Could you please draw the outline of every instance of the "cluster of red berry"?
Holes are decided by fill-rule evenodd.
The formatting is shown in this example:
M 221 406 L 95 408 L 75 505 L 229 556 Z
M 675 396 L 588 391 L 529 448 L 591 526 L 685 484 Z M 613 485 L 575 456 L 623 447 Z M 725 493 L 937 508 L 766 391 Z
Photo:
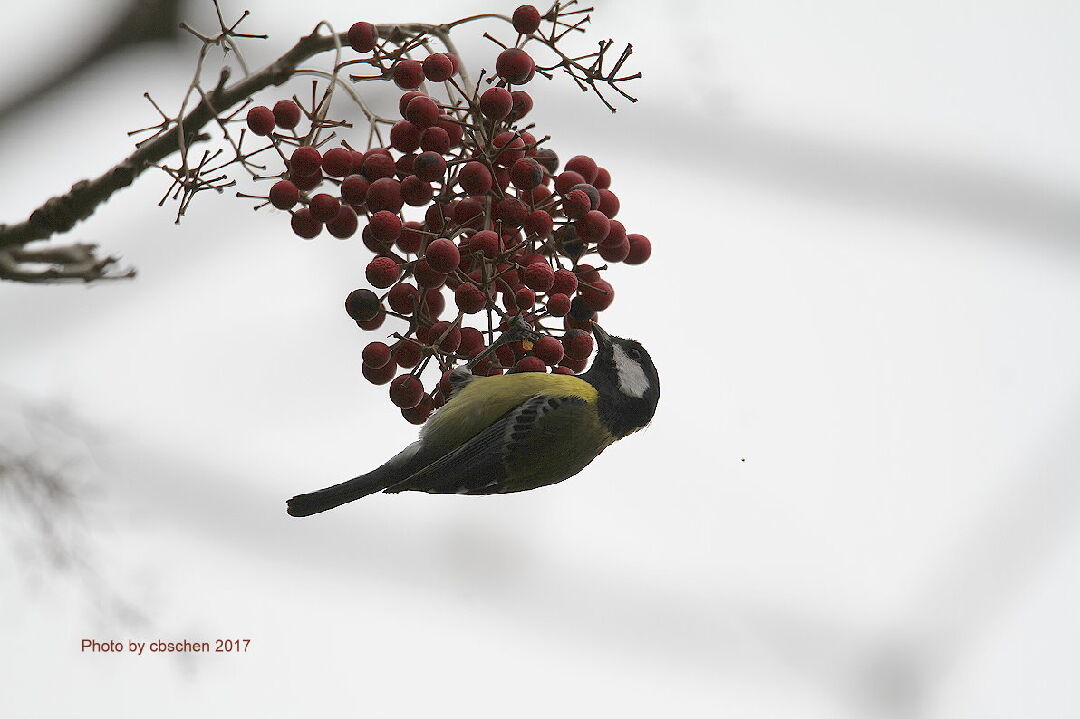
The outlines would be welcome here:
M 404 91 L 398 103 L 402 119 L 391 127 L 388 146 L 360 151 L 341 146 L 323 150 L 300 144 L 287 159 L 287 172 L 269 189 L 269 203 L 290 213 L 293 232 L 309 240 L 326 229 L 333 237 L 348 238 L 359 229 L 359 216 L 366 217 L 361 240 L 376 255 L 366 268 L 366 280 L 380 293 L 364 288 L 349 293 L 344 306 L 362 330 L 379 330 L 388 315 L 406 322 L 392 344 L 374 340 L 363 349 L 363 375 L 374 384 L 390 383 L 390 398 L 407 420 L 419 424 L 447 400 L 447 374 L 458 362 L 476 359 L 472 372 L 482 375 L 529 371 L 573 374 L 584 370 L 593 347 L 590 323 L 613 303 L 614 289 L 597 266 L 581 261 L 593 255 L 608 263 L 643 264 L 652 248 L 646 236 L 630 234 L 618 219 L 619 199 L 610 189 L 611 176 L 590 157 L 578 155 L 563 164 L 522 121 L 534 107 L 529 93 L 512 87 L 527 83 L 536 73 L 535 61 L 523 48 L 510 47 L 499 53 L 488 89 L 468 95 L 455 80 L 459 60 L 449 53 L 433 53 L 421 62 L 399 56 L 387 74 Z M 246 119 L 253 133 L 271 136 L 275 128 L 294 129 L 301 119 L 300 107 L 285 99 L 272 108 L 252 107 Z M 376 26 L 360 21 L 349 30 L 348 41 L 358 53 L 378 51 L 379 39 Z M 534 6 L 524 4 L 512 15 L 520 43 L 539 28 L 541 16 Z M 542 336 L 536 342 L 494 342 L 515 316 Z M 417 89 L 426 81 L 451 85 L 462 99 L 446 104 Z M 428 392 L 420 375 L 433 359 L 443 376 Z M 449 320 L 440 319 L 448 306 L 444 289 L 451 293 L 458 312 Z M 485 329 L 465 325 L 467 318 L 486 313 Z M 405 206 L 417 208 L 414 220 L 406 220 Z

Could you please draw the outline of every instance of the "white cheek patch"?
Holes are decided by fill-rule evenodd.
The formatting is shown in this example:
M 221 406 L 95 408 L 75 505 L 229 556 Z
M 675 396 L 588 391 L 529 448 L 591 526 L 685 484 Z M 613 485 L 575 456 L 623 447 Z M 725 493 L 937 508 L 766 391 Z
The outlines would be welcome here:
M 635 398 L 642 398 L 649 387 L 649 382 L 644 370 L 640 364 L 628 356 L 620 345 L 613 345 L 613 357 L 617 373 L 619 388 L 622 393 Z

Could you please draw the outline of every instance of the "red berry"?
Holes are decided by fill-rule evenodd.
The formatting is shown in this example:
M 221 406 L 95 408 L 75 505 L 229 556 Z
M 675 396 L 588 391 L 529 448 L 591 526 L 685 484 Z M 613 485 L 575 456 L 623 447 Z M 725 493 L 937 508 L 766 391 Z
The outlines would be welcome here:
M 413 268 L 413 274 L 419 286 L 428 289 L 441 287 L 446 282 L 447 274 L 435 271 L 426 259 L 421 259 L 416 262 Z
M 555 179 L 555 190 L 561 194 L 567 194 L 574 187 L 580 184 L 584 184 L 584 179 L 579 173 L 571 171 L 567 171 L 558 175 Z
M 392 363 L 388 363 L 377 369 L 366 364 L 362 364 L 361 370 L 364 377 L 373 384 L 378 385 L 386 384 L 392 380 L 397 369 L 396 365 Z
M 576 292 L 578 285 L 578 280 L 576 276 L 572 271 L 565 269 L 559 269 L 554 272 L 554 282 L 551 288 L 551 293 L 560 293 L 568 296 L 572 295 Z
M 524 141 L 519 134 L 511 131 L 505 131 L 495 136 L 492 141 L 493 146 L 497 149 L 501 149 L 495 159 L 496 163 L 505 166 L 510 166 L 517 160 L 525 156 L 525 145 Z
M 420 146 L 422 130 L 408 120 L 400 120 L 391 127 L 390 134 L 390 138 L 391 146 L 403 152 L 411 152 L 417 150 Z
M 585 193 L 589 199 L 589 209 L 595 210 L 599 209 L 601 198 L 599 191 L 594 187 L 587 183 L 581 183 L 570 188 L 570 191 L 579 190 Z
M 328 194 L 322 193 L 312 197 L 309 206 L 312 214 L 315 219 L 321 222 L 326 222 L 335 218 L 340 207 L 340 201 L 335 197 Z
M 535 294 L 533 290 L 527 287 L 522 287 L 514 292 L 514 305 L 519 309 L 525 310 L 530 309 L 535 305 Z
M 484 214 L 484 204 L 479 198 L 469 197 L 455 203 L 453 213 L 453 219 L 457 224 L 465 226 L 474 226 L 478 225 Z
M 441 155 L 449 152 L 451 145 L 450 137 L 446 130 L 442 127 L 436 126 L 424 130 L 420 139 L 420 148 L 425 151 L 431 151 Z
M 528 215 L 525 220 L 524 225 L 527 234 L 531 236 L 545 237 L 550 234 L 553 228 L 553 220 L 548 212 L 541 210 L 536 210 Z
M 418 153 L 412 152 L 401 154 L 395 163 L 396 171 L 396 175 L 398 179 L 403 179 L 409 176 L 413 175 L 413 166 Z
M 597 175 L 598 167 L 595 161 L 590 157 L 582 155 L 571 157 L 567 162 L 565 168 L 568 171 L 578 172 L 584 178 L 584 182 L 591 184 Z
M 570 369 L 573 373 L 577 373 L 583 371 L 587 365 L 588 361 L 588 357 L 580 359 L 568 356 L 564 356 L 563 360 L 560 361 L 560 366 Z M 573 331 L 584 331 L 582 330 L 570 330 Z
M 608 218 L 613 218 L 617 215 L 620 208 L 620 203 L 618 197 L 608 189 L 599 189 L 598 192 L 600 197 L 600 201 L 597 209 Z
M 410 175 L 401 181 L 401 194 L 404 202 L 409 205 L 415 207 L 426 206 L 431 200 L 434 194 L 434 190 L 431 185 L 414 175 Z
M 368 331 L 373 331 L 379 328 L 384 323 L 386 316 L 385 310 L 380 307 L 378 313 L 371 320 L 357 321 L 356 324 L 362 329 Z
M 581 295 L 588 307 L 597 312 L 607 309 L 612 303 L 614 299 L 614 290 L 610 283 L 602 280 L 599 280 L 581 289 Z
M 513 99 L 510 92 L 504 88 L 498 87 L 491 87 L 482 94 L 479 101 L 482 114 L 489 119 L 498 120 L 505 118 L 511 111 L 513 104 Z
M 486 230 L 475 233 L 469 240 L 468 244 L 470 251 L 479 252 L 489 259 L 493 259 L 499 254 L 501 247 L 501 243 L 499 235 L 493 231 Z
M 540 185 L 545 175 L 543 168 L 535 159 L 526 157 L 516 160 L 510 168 L 510 178 L 514 185 L 521 189 L 530 190 Z
M 545 292 L 551 289 L 555 281 L 555 273 L 547 263 L 537 262 L 527 266 L 523 273 L 523 280 L 525 285 L 533 290 L 540 292 Z
M 313 217 L 311 210 L 307 208 L 301 208 L 292 214 L 291 225 L 293 232 L 297 235 L 305 239 L 311 239 L 317 236 L 321 231 L 323 227 L 322 223 Z
M 364 154 L 364 158 L 361 164 L 360 172 L 365 178 L 372 182 L 384 178 L 393 178 L 396 174 L 397 169 L 395 162 L 388 152 L 383 151 L 379 148 L 380 151 L 371 150 Z
M 541 20 L 540 14 L 536 7 L 532 5 L 521 5 L 513 12 L 512 21 L 516 31 L 523 35 L 529 35 L 535 32 L 539 27 Z
M 297 187 L 293 182 L 286 180 L 280 180 L 273 185 L 269 192 L 269 198 L 272 205 L 279 209 L 286 210 L 291 208 L 299 201 L 299 191 Z
M 441 352 L 449 353 L 453 353 L 457 351 L 461 342 L 461 330 L 457 327 L 452 327 L 450 323 L 446 321 L 441 321 L 434 324 L 427 333 L 430 339 L 429 343 L 436 346 Z
M 487 166 L 480 162 L 476 161 L 472 161 L 465 164 L 461 170 L 458 177 L 459 182 L 464 191 L 470 195 L 483 195 L 490 191 L 493 179 L 490 171 Z
M 358 227 L 358 219 L 355 211 L 350 205 L 341 205 L 335 217 L 327 222 L 326 227 L 329 233 L 333 236 L 340 239 L 345 239 L 352 236 L 356 231 Z
M 291 155 L 289 163 L 290 171 L 299 175 L 308 176 L 321 171 L 321 156 L 318 150 L 310 146 L 300 146 L 295 149 Z
M 548 171 L 548 173 L 553 174 L 558 171 L 559 161 L 557 154 L 549 148 L 538 148 L 534 157 L 538 163 Z
M 365 273 L 368 280 L 374 287 L 382 289 L 388 288 L 395 283 L 401 274 L 401 269 L 395 260 L 389 257 L 376 257 L 367 265 Z
M 451 147 L 456 146 L 461 143 L 464 135 L 464 131 L 460 125 L 452 121 L 448 116 L 443 115 L 437 126 L 442 129 L 447 133 L 449 142 Z
M 455 73 L 455 65 L 453 61 L 447 54 L 441 53 L 433 53 L 426 58 L 422 64 L 423 71 L 428 80 L 435 82 L 442 82 L 448 80 Z
M 634 265 L 642 264 L 648 260 L 651 255 L 651 243 L 645 236 L 638 234 L 628 234 L 627 238 L 629 242 L 629 253 L 625 260 L 625 264 Z
M 416 176 L 420 179 L 429 182 L 433 182 L 442 178 L 446 168 L 446 163 L 445 159 L 435 152 L 427 151 L 419 154 L 416 158 L 413 165 L 413 170 Z
M 459 346 L 459 352 L 471 358 L 476 356 L 485 346 L 483 333 L 478 329 L 471 327 L 461 327 L 461 342 Z
M 591 210 L 580 219 L 575 222 L 575 228 L 579 236 L 587 242 L 595 243 L 599 243 L 607 236 L 610 229 L 610 220 L 601 212 L 597 210 Z
M 406 112 L 409 102 L 416 97 L 426 97 L 425 93 L 419 91 L 411 90 L 402 94 L 399 99 L 399 113 L 403 119 L 406 117 Z
M 511 91 L 513 103 L 508 119 L 512 121 L 516 121 L 521 119 L 527 115 L 533 108 L 534 104 L 532 98 L 525 90 Z
M 531 191 L 531 198 L 533 205 L 539 205 L 545 202 L 552 194 L 551 190 L 547 187 L 543 185 L 535 188 Z
M 591 204 L 588 196 L 583 190 L 571 190 L 565 197 L 563 203 L 563 212 L 569 218 L 578 220 L 584 218 L 590 210 Z
M 421 62 L 409 59 L 401 59 L 392 67 L 391 76 L 394 82 L 402 89 L 416 89 L 424 80 L 424 75 Z
M 403 368 L 410 368 L 416 366 L 423 357 L 423 351 L 420 345 L 416 341 L 403 339 L 396 343 L 392 351 L 393 357 L 397 365 Z
M 492 215 L 493 220 L 501 222 L 504 229 L 520 227 L 524 222 L 528 214 L 528 210 L 524 204 L 518 200 L 512 197 L 505 197 L 494 204 Z M 509 245 L 513 243 L 505 243 Z
M 383 367 L 391 361 L 391 351 L 389 346 L 380 341 L 374 341 L 365 346 L 362 352 L 362 360 L 364 364 L 376 369 Z
M 305 175 L 295 172 L 289 172 L 289 179 L 296 185 L 298 189 L 305 192 L 309 192 L 319 185 L 323 179 L 322 169 L 318 169 L 309 175 Z
M 527 356 L 517 361 L 513 366 L 512 371 L 516 373 L 523 372 L 545 372 L 547 368 L 543 360 L 534 356 Z
M 402 417 L 412 424 L 417 425 L 422 425 L 432 413 L 437 405 L 432 398 L 427 395 L 423 395 L 417 405 L 413 407 L 400 409 Z
M 549 336 L 543 336 L 534 343 L 532 352 L 537 357 L 549 365 L 556 365 L 561 361 L 565 354 L 563 345 L 557 338 Z
M 397 240 L 397 246 L 405 253 L 414 254 L 418 252 L 423 239 L 423 235 L 415 230 L 422 230 L 422 223 L 414 221 L 409 221 L 404 224 L 400 235 Z
M 571 301 L 567 295 L 560 293 L 550 294 L 549 292 L 546 305 L 548 312 L 555 317 L 560 317 L 564 316 L 570 311 Z
M 272 111 L 274 116 L 276 125 L 283 129 L 293 129 L 298 125 L 301 118 L 301 111 L 298 105 L 294 102 L 290 100 L 280 100 L 274 106 Z
M 574 370 L 569 367 L 562 365 L 552 368 L 552 374 L 574 375 L 576 374 Z
M 630 245 L 627 237 L 624 233 L 616 243 L 609 243 L 607 238 L 597 248 L 600 257 L 607 262 L 620 262 L 624 260 L 628 257 L 630 250 Z
M 397 377 L 391 382 L 389 392 L 391 400 L 396 406 L 405 409 L 416 407 L 424 393 L 423 385 L 419 378 L 411 374 L 404 374 Z
M 352 157 L 350 151 L 344 148 L 332 148 L 325 153 L 322 158 L 322 167 L 325 174 L 332 177 L 344 177 L 350 173 L 352 166 Z
M 466 314 L 473 314 L 482 310 L 487 305 L 487 299 L 481 290 L 475 285 L 470 282 L 464 282 L 455 291 L 455 301 L 459 309 Z
M 392 286 L 386 298 L 391 309 L 397 313 L 405 315 L 412 314 L 419 297 L 419 292 L 416 286 L 407 282 L 400 282 Z
M 593 338 L 589 332 L 579 329 L 571 329 L 566 332 L 562 338 L 562 342 L 565 352 L 567 358 L 574 359 L 581 361 L 587 360 L 593 350 L 594 346 Z
M 426 306 L 427 312 L 427 316 L 432 319 L 437 319 L 445 309 L 446 303 L 445 297 L 438 288 L 429 289 L 425 292 L 423 301 Z
M 381 242 L 390 243 L 395 241 L 400 235 L 402 228 L 402 222 L 396 214 L 384 210 L 373 213 L 369 221 L 369 226 L 373 237 Z
M 600 168 L 598 167 L 596 176 L 595 177 L 591 184 L 598 189 L 607 189 L 610 187 L 611 179 L 609 171 L 604 168 Z
M 439 238 L 429 244 L 425 253 L 425 258 L 432 268 L 438 272 L 449 273 L 456 269 L 460 262 L 460 253 L 458 248 L 451 240 L 444 238 Z
M 379 38 L 377 27 L 371 23 L 365 22 L 357 22 L 352 25 L 348 31 L 347 36 L 348 42 L 354 50 L 360 53 L 366 53 L 373 50 Z
M 382 309 L 377 295 L 372 291 L 366 288 L 353 290 L 347 297 L 345 301 L 345 308 L 349 316 L 355 321 L 369 321 L 375 318 Z
M 275 124 L 275 120 L 273 112 L 268 108 L 264 106 L 254 106 L 248 112 L 246 118 L 248 128 L 255 134 L 261 136 L 266 136 L 273 132 Z
M 624 226 L 619 220 L 611 220 L 609 224 L 609 231 L 607 237 L 600 243 L 601 245 L 618 246 L 625 243 L 626 239 L 626 231 Z
M 601 276 L 598 270 L 589 264 L 583 263 L 576 266 L 576 273 L 581 282 L 590 283 L 594 283 L 601 280 Z
M 351 175 L 343 180 L 340 187 L 341 200 L 350 205 L 362 205 L 366 199 L 366 194 L 369 187 L 369 183 L 366 179 L 359 175 Z
M 404 201 L 401 195 L 400 181 L 385 177 L 376 180 L 370 184 L 366 197 L 366 203 L 369 210 L 375 212 L 382 210 L 388 210 L 395 213 L 401 210 Z
M 437 104 L 429 97 L 421 95 L 411 99 L 406 108 L 405 116 L 407 120 L 417 127 L 423 129 L 435 126 L 441 116 L 441 112 Z
M 522 84 L 530 80 L 534 73 L 535 63 L 528 53 L 518 48 L 510 48 L 500 53 L 496 61 L 496 71 L 497 75 L 512 84 Z

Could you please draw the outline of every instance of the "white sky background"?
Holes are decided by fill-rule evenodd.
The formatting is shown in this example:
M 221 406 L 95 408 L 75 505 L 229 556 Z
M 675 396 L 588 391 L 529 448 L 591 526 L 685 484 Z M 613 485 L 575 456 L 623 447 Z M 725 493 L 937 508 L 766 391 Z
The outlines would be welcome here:
M 613 448 L 581 475 L 554 488 L 504 497 L 376 496 L 309 521 L 284 516 L 284 498 L 371 469 L 416 435 L 358 369 L 365 340 L 341 309 L 344 294 L 362 284 L 368 253 L 359 241 L 296 239 L 283 212 L 251 212 L 248 201 L 203 194 L 178 228 L 156 203 L 168 182 L 149 172 L 69 235 L 120 254 L 140 271 L 137 281 L 87 288 L 0 285 L 0 441 L 25 446 L 24 408 L 56 407 L 77 417 L 91 450 L 88 552 L 111 589 L 142 608 L 149 622 L 133 627 L 99 616 L 81 583 L 60 575 L 29 582 L 25 563 L 0 554 L 0 715 L 62 716 L 191 715 L 555 716 L 958 717 L 1070 716 L 1080 705 L 1080 640 L 1075 428 L 1080 417 L 1080 346 L 1072 310 L 1080 304 L 1079 95 L 1075 89 L 1080 11 L 1074 3 L 836 2 L 598 3 L 593 38 L 634 42 L 637 102 L 612 115 L 565 80 L 533 82 L 534 120 L 563 158 L 586 152 L 611 170 L 624 224 L 653 238 L 653 260 L 609 272 L 618 294 L 604 326 L 644 341 L 662 371 L 663 397 L 652 428 Z M 14 222 L 42 200 L 117 162 L 131 147 L 126 131 L 155 121 L 143 90 L 171 108 L 190 77 L 195 45 L 133 52 L 9 122 L 0 134 L 0 218 Z M 50 0 L 5 8 L 0 60 L 11 72 L 0 92 L 12 92 L 94 35 L 109 5 Z M 250 30 L 272 36 L 247 54 L 253 66 L 273 58 L 317 22 L 441 20 L 506 7 L 475 2 L 366 4 L 311 1 L 301 4 L 251 2 Z M 175 658 L 80 655 L 81 637 L 151 640 L 253 638 L 247 655 Z M 473 73 L 495 54 L 467 28 L 457 33 Z M 187 16 L 206 27 L 206 6 L 193 1 Z M 50 27 L 46 50 L 34 26 Z

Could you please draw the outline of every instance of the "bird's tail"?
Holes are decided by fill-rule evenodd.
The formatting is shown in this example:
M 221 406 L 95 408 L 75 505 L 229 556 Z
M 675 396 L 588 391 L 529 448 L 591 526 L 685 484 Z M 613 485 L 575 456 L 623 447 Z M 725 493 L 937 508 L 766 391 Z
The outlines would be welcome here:
M 309 493 L 297 495 L 287 501 L 287 513 L 292 516 L 303 517 L 323 512 L 341 505 L 381 491 L 406 479 L 411 473 L 410 469 L 419 443 L 414 443 L 380 467 L 368 473 L 329 487 Z

